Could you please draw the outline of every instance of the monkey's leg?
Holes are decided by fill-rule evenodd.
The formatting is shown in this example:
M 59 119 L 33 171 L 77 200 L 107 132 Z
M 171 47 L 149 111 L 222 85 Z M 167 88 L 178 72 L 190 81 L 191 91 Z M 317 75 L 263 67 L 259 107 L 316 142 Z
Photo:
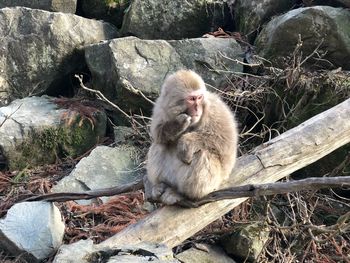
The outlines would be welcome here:
M 190 165 L 184 165 L 182 171 L 179 171 L 179 176 L 184 173 L 183 180 L 178 180 L 177 190 L 178 188 L 181 195 L 182 194 L 186 197 L 191 200 L 197 200 L 208 194 L 213 191 L 218 189 L 223 180 L 222 169 L 219 159 L 211 154 L 206 150 L 202 150 L 195 154 L 193 159 Z
M 172 205 L 183 199 L 183 197 L 170 187 L 164 183 L 160 183 L 155 185 L 153 185 L 148 179 L 146 175 L 144 178 L 145 196 L 146 201 L 159 202 L 166 204 L 167 205 Z

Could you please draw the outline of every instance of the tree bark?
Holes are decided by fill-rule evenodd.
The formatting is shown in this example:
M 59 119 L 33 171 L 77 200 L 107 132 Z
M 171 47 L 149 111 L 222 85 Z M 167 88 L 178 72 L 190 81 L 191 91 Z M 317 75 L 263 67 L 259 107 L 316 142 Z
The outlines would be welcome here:
M 311 163 L 316 161 L 338 148 L 350 142 L 350 98 L 342 103 L 314 117 L 253 150 L 250 154 L 239 158 L 228 182 L 223 187 L 230 187 L 247 184 L 272 183 Z M 246 197 L 230 200 L 224 200 L 204 205 L 198 208 L 184 208 L 173 206 L 167 206 L 159 209 L 137 223 L 128 227 L 116 235 L 95 246 L 96 249 L 101 249 L 117 247 L 126 244 L 136 244 L 144 241 L 166 244 L 169 248 L 180 244 L 185 240 L 247 199 Z

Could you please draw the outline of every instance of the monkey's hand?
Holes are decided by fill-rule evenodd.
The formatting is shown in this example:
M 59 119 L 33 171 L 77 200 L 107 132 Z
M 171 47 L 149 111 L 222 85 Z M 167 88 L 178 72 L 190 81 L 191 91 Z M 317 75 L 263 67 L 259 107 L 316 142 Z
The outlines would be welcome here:
M 158 142 L 163 143 L 174 142 L 178 140 L 179 136 L 185 132 L 190 125 L 191 123 L 191 118 L 188 114 L 183 113 L 178 115 L 170 121 L 166 122 L 163 124 L 159 125 L 158 130 L 158 134 L 157 132 L 156 138 Z
M 183 162 L 187 164 L 190 164 L 192 161 L 195 153 L 196 153 L 201 150 L 195 147 L 196 143 L 197 142 L 194 142 L 192 137 L 190 133 L 183 135 L 179 140 L 177 146 L 177 155 L 179 159 Z
M 180 133 L 184 132 L 191 124 L 191 116 L 188 115 L 184 113 L 180 114 L 179 114 L 175 119 L 178 126 L 178 129 L 177 129 L 179 132 Z

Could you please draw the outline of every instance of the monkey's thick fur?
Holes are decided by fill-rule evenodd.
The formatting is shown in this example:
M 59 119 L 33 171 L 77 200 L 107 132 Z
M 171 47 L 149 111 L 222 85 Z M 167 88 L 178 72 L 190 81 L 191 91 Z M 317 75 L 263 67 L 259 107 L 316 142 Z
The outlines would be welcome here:
M 199 75 L 192 71 L 180 70 L 169 76 L 163 84 L 160 95 L 156 102 L 153 112 L 151 127 L 151 134 L 153 141 L 147 156 L 147 174 L 144 181 L 146 198 L 171 205 L 185 198 L 193 200 L 198 199 L 219 188 L 223 181 L 228 178 L 234 166 L 236 158 L 238 134 L 233 114 L 226 104 L 215 94 L 206 91 L 204 82 Z M 202 107 L 202 114 L 199 121 L 193 122 L 191 117 L 186 113 L 188 109 L 184 102 L 186 97 L 196 91 L 204 94 L 203 102 L 198 106 Z

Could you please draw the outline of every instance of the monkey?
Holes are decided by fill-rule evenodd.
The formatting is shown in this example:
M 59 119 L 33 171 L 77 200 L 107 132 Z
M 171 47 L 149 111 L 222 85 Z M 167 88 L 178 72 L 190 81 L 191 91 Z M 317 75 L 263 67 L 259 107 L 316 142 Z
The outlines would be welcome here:
M 165 80 L 161 88 L 160 94 L 154 105 L 150 129 L 152 142 L 147 154 L 146 175 L 144 180 L 146 200 L 158 201 L 168 205 L 173 205 L 182 200 L 197 200 L 218 189 L 223 182 L 227 180 L 235 164 L 237 152 L 238 135 L 237 126 L 233 113 L 217 94 L 208 91 L 202 78 L 194 71 L 182 69 L 168 76 Z

